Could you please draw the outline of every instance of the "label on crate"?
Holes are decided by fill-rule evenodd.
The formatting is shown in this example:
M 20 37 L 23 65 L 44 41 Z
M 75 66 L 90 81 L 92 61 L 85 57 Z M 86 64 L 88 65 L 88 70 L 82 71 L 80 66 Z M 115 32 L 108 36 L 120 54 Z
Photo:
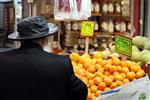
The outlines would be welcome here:
M 132 54 L 132 40 L 133 39 L 122 36 L 116 35 L 115 38 L 115 51 L 119 53 L 127 56 L 131 56 Z
M 81 32 L 81 36 L 85 36 L 90 37 L 88 36 L 93 36 L 95 23 L 92 21 L 83 21 L 82 24 Z

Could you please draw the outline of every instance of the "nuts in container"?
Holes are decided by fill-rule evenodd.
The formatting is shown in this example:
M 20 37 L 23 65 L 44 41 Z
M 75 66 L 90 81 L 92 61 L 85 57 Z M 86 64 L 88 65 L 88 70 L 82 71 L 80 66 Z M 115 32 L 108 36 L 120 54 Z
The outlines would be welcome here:
M 109 3 L 108 6 L 108 11 L 109 13 L 113 13 L 114 12 L 114 8 L 113 3 Z
M 112 20 L 108 21 L 108 30 L 106 31 L 110 32 L 114 32 L 114 25 Z
M 130 1 L 128 0 L 122 0 L 121 5 L 122 3 L 122 15 L 125 16 L 130 16 Z
M 98 23 L 95 21 L 95 25 L 94 28 L 95 26 L 95 31 L 98 31 L 99 27 Z
M 108 23 L 105 21 L 103 21 L 101 25 L 102 30 L 103 32 L 107 32 L 108 28 Z
M 65 29 L 69 31 L 71 30 L 71 23 L 70 22 L 66 22 L 65 25 Z
M 121 12 L 121 4 L 116 2 L 115 5 L 115 13 L 120 14 Z
M 78 22 L 74 22 L 72 25 L 72 29 L 75 31 L 79 30 L 78 29 Z
M 125 22 L 121 22 L 120 25 L 120 32 L 126 32 L 126 23 Z
M 97 1 L 94 5 L 94 11 L 95 13 L 99 13 L 100 11 L 100 5 Z
M 94 4 L 92 2 L 91 7 L 91 11 L 93 14 L 94 10 Z
M 104 3 L 102 7 L 102 10 L 103 14 L 107 14 L 108 12 L 108 7 L 107 3 Z

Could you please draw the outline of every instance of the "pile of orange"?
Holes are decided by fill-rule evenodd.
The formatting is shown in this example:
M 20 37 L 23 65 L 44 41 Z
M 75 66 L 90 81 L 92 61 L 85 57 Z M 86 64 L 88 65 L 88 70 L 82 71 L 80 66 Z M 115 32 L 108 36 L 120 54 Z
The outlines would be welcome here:
M 88 89 L 88 95 L 87 100 L 93 100 L 103 92 L 106 91 L 110 90 L 124 84 L 142 77 L 146 74 L 145 73 L 137 63 L 130 61 L 122 61 L 118 58 L 117 57 L 113 57 L 107 60 L 105 60 L 101 58 L 95 57 L 97 58 L 92 58 L 87 54 L 83 54 L 81 57 L 79 54 L 75 53 L 73 53 L 70 57 L 72 61 L 72 63 L 76 76 L 78 77 L 87 85 Z

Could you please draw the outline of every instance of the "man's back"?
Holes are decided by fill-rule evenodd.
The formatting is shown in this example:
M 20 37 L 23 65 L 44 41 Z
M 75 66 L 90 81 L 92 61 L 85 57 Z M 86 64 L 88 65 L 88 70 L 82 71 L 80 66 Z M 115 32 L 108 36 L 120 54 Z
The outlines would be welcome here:
M 63 100 L 66 98 L 69 100 L 84 100 L 86 97 L 87 93 L 87 89 L 84 83 L 79 80 L 79 79 L 75 77 L 73 71 L 72 66 L 69 59 L 65 57 L 47 53 L 48 52 L 44 52 L 40 46 L 36 44 L 31 43 L 29 46 L 29 44 L 25 44 L 19 49 L 7 52 L 0 54 L 0 93 L 0 100 Z

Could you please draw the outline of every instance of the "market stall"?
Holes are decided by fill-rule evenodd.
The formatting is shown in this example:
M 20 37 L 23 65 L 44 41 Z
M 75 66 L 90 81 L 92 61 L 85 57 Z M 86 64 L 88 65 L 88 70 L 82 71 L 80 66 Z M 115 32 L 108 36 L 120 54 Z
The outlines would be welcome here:
M 22 0 L 23 8 L 22 17 L 43 16 L 47 18 L 49 22 L 55 22 L 59 27 L 58 32 L 52 37 L 50 39 L 51 44 L 48 45 L 52 48 L 52 53 L 60 54 L 65 56 L 69 56 L 72 62 L 73 68 L 76 75 L 79 78 L 87 85 L 88 89 L 88 95 L 87 100 L 149 100 L 149 92 L 150 60 L 150 40 L 146 37 L 140 36 L 136 36 L 138 31 L 136 30 L 137 25 L 134 30 L 134 11 L 133 6 L 135 5 L 133 0 L 72 0 L 72 2 L 69 0 Z M 88 7 L 88 9 L 84 8 Z M 87 4 L 88 5 L 82 5 Z

